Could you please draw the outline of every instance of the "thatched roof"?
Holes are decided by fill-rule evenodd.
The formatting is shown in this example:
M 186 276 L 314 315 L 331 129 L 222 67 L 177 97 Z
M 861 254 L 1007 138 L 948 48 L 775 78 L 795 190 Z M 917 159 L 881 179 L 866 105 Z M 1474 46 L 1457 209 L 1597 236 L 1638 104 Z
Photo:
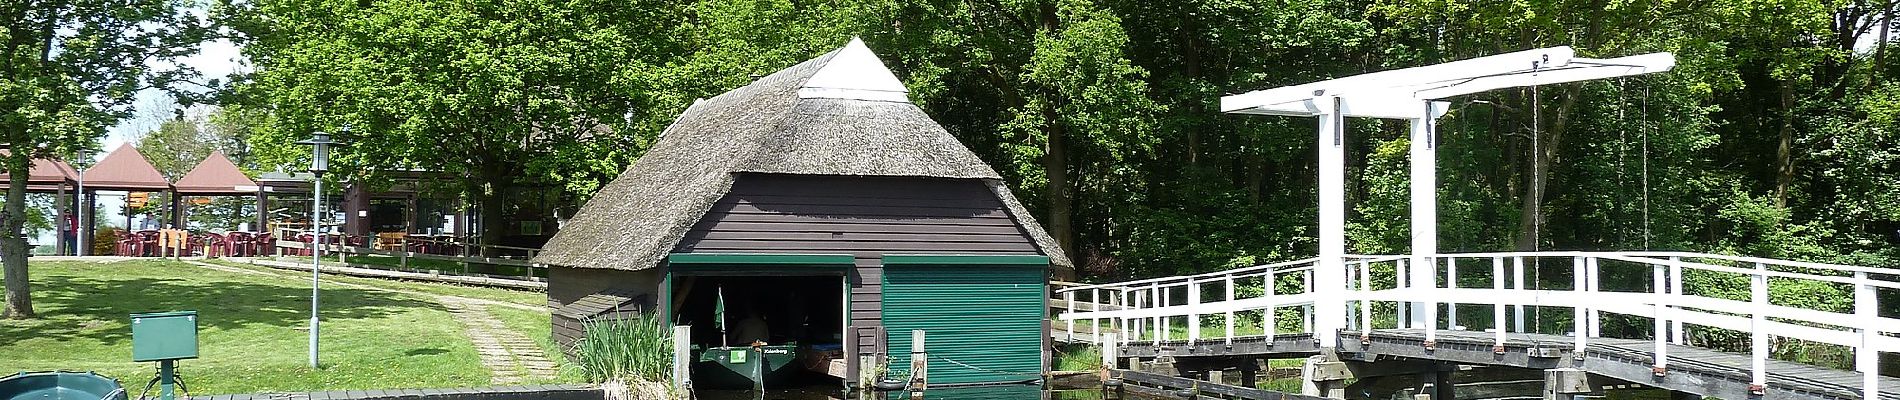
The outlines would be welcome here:
M 998 174 L 905 97 L 906 89 L 858 39 L 845 47 L 772 74 L 747 85 L 692 105 L 662 133 L 661 139 L 627 171 L 596 194 L 544 247 L 534 263 L 574 267 L 637 270 L 655 267 L 696 222 L 730 189 L 737 173 L 956 178 L 985 180 L 1046 255 L 1057 265 L 1071 265 L 1056 244 L 1001 183 Z

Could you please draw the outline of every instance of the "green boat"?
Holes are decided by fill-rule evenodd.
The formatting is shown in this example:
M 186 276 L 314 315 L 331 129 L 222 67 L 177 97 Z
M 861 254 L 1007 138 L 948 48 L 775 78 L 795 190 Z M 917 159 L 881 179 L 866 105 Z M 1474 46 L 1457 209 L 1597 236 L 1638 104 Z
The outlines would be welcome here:
M 699 351 L 691 371 L 694 387 L 704 389 L 761 389 L 767 386 L 781 385 L 798 374 L 800 370 L 795 363 L 795 345 L 767 345 L 756 347 L 715 347 Z

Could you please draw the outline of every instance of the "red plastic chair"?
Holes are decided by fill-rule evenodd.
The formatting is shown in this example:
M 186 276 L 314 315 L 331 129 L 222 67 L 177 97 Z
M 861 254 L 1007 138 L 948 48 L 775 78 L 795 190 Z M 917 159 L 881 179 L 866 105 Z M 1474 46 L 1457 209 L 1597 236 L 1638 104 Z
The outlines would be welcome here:
M 205 233 L 193 237 L 193 254 L 201 255 L 207 257 L 220 257 L 229 255 L 228 245 L 224 236 L 213 233 Z
M 158 256 L 159 249 L 158 242 L 159 232 L 155 230 L 143 230 L 135 232 L 133 242 L 133 253 L 140 257 L 153 257 Z
M 126 231 L 122 230 L 113 230 L 113 234 L 115 246 L 114 254 L 121 256 L 136 256 L 136 240 L 134 240 L 133 235 Z
M 275 239 L 273 234 L 268 232 L 258 233 L 253 235 L 250 247 L 253 256 L 259 256 L 269 254 L 274 254 L 275 250 Z
M 226 256 L 252 256 L 250 248 L 253 244 L 251 234 L 247 232 L 242 232 L 235 231 L 227 232 L 222 238 L 225 244 Z

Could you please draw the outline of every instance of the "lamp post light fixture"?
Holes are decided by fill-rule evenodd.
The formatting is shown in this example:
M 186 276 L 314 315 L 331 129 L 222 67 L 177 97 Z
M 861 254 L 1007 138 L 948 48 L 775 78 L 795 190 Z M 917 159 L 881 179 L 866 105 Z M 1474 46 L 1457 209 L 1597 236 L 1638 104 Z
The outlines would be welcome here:
M 310 145 L 313 149 L 310 170 L 313 174 L 313 205 L 311 222 L 312 246 L 312 280 L 311 309 L 308 334 L 308 360 L 311 368 L 318 369 L 319 327 L 319 282 L 323 234 L 322 230 L 323 196 L 322 186 L 323 182 L 323 175 L 328 169 L 329 146 L 336 144 L 328 133 L 319 131 L 314 133 L 312 138 L 296 143 Z M 342 132 L 347 133 L 349 128 L 343 126 Z

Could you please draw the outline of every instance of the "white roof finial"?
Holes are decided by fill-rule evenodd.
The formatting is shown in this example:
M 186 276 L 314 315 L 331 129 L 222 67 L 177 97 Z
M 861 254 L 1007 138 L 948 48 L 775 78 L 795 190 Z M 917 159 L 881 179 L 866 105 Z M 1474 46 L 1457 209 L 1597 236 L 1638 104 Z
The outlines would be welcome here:
M 842 48 L 798 90 L 799 98 L 827 98 L 878 101 L 908 102 L 907 90 L 902 83 L 859 38 L 854 37 L 847 45 Z

